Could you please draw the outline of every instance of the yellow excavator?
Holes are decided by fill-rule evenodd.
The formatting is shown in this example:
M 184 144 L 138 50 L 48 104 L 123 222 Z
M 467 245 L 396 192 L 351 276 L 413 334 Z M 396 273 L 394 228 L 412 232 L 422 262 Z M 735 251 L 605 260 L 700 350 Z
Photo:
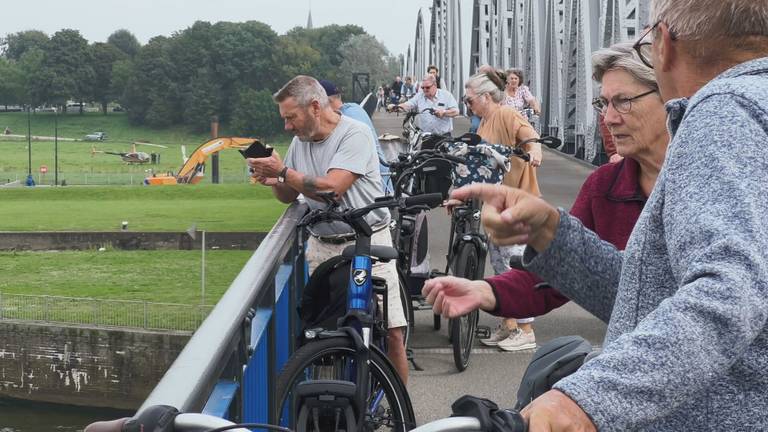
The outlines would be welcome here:
M 232 137 L 220 137 L 208 141 L 199 146 L 189 157 L 185 159 L 184 163 L 175 176 L 171 172 L 164 175 L 157 175 L 153 174 L 145 179 L 144 183 L 148 185 L 197 184 L 204 178 L 205 162 L 209 156 L 225 149 L 232 149 L 245 150 L 255 143 L 258 143 L 263 146 L 259 140 L 254 138 Z

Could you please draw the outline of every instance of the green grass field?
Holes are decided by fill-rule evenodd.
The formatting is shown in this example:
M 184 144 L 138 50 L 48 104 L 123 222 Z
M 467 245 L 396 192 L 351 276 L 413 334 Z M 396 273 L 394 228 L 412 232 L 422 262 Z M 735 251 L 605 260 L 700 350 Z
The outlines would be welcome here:
M 238 185 L 183 185 L 148 187 L 124 186 L 72 186 L 53 188 L 16 188 L 0 189 L 0 200 L 2 207 L 0 214 L 0 231 L 118 231 L 122 221 L 128 221 L 130 231 L 184 231 L 194 222 L 200 230 L 213 231 L 269 231 L 286 206 L 275 199 L 269 189 L 259 185 L 242 184 Z
M 108 250 L 103 252 L 94 251 L 8 252 L 0 253 L 0 273 L 7 276 L 0 279 L 0 291 L 4 294 L 22 294 L 146 301 L 167 303 L 200 304 L 200 295 L 201 251 L 126 251 Z M 215 304 L 250 257 L 254 251 L 238 251 L 210 250 L 206 253 L 206 304 Z
M 105 142 L 59 141 L 59 181 L 67 180 L 67 187 L 0 188 L 0 231 L 118 231 L 122 221 L 128 221 L 130 231 L 184 231 L 194 223 L 200 231 L 269 231 L 287 206 L 275 200 L 269 188 L 247 184 L 247 171 L 241 155 L 235 151 L 221 151 L 221 175 L 224 184 L 212 185 L 208 179 L 199 185 L 139 186 L 150 168 L 159 173 L 178 170 L 182 163 L 181 146 L 186 145 L 187 156 L 207 139 L 207 134 L 194 134 L 181 127 L 159 130 L 130 126 L 124 114 L 61 114 L 58 119 L 60 137 L 79 138 L 93 131 L 105 131 L 110 138 Z M 0 293 L 146 301 L 160 303 L 200 304 L 200 251 L 110 251 L 0 252 Z M 212 305 L 221 297 L 253 252 L 210 250 L 206 254 L 206 304 Z M 0 135 L 0 184 L 27 177 L 28 151 L 26 138 L 9 139 Z M 32 169 L 38 184 L 53 184 L 54 146 L 52 141 L 32 141 Z M 98 150 L 127 152 L 135 140 L 164 145 L 169 148 L 138 146 L 136 150 L 160 153 L 160 165 L 127 165 L 117 156 L 91 153 L 92 145 Z M 28 118 L 25 113 L 0 113 L 0 131 L 8 126 L 14 134 L 26 135 Z M 54 114 L 38 113 L 32 117 L 32 136 L 54 136 Z M 272 143 L 283 155 L 289 139 L 283 138 L 283 142 Z M 39 168 L 42 164 L 48 166 L 48 174 L 40 178 Z M 75 184 L 121 184 L 108 186 L 72 186 Z
M 183 127 L 173 127 L 160 130 L 129 125 L 127 118 L 123 113 L 111 113 L 107 116 L 97 113 L 58 115 L 58 137 L 81 139 L 87 134 L 96 131 L 105 131 L 109 138 L 103 142 L 69 141 L 59 140 L 58 148 L 59 183 L 63 180 L 68 184 L 141 184 L 150 169 L 157 173 L 176 172 L 183 165 L 182 145 L 185 145 L 187 157 L 201 144 L 210 139 L 207 133 L 196 134 Z M 0 183 L 26 179 L 29 165 L 29 152 L 26 138 L 11 138 L 0 135 Z M 55 146 L 53 140 L 32 141 L 31 165 L 35 180 L 38 184 L 54 184 Z M 240 154 L 232 150 L 219 152 L 220 160 L 220 176 L 223 183 L 246 183 L 248 178 L 246 167 Z M 157 153 L 160 157 L 160 164 L 126 164 L 119 156 L 93 152 L 93 151 L 130 152 L 134 141 L 162 145 L 168 148 L 137 144 L 136 150 L 148 153 Z M 38 113 L 31 116 L 32 136 L 54 137 L 54 113 Z M 0 130 L 10 127 L 12 134 L 27 135 L 27 113 L 0 113 Z M 268 144 L 273 145 L 283 156 L 290 139 L 286 137 L 279 137 L 274 140 L 263 140 Z M 48 169 L 47 175 L 41 175 L 39 171 L 44 164 Z M 228 135 L 225 128 L 220 135 Z M 205 174 L 210 178 L 210 167 Z

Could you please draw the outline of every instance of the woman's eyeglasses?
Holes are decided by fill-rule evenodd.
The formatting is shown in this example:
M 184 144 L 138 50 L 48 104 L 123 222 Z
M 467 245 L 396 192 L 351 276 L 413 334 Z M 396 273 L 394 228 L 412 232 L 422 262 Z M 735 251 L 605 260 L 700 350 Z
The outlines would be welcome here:
M 471 105 L 477 97 L 478 97 L 485 93 L 483 93 L 471 97 L 465 96 L 462 98 L 463 102 L 467 105 Z
M 658 91 L 655 89 L 630 98 L 616 96 L 610 99 L 610 101 L 600 97 L 593 99 L 592 104 L 597 111 L 604 115 L 607 111 L 609 105 L 612 105 L 616 111 L 622 114 L 626 114 L 630 112 L 632 107 L 632 102 L 638 99 L 656 92 Z

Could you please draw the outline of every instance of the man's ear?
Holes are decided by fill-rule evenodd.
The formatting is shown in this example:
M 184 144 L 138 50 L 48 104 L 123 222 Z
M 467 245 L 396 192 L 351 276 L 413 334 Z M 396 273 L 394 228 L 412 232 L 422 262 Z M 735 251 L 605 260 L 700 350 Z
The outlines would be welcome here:
M 320 112 L 321 108 L 320 104 L 318 100 L 313 99 L 310 103 L 309 108 L 310 112 L 313 117 L 318 117 L 318 116 Z
M 666 23 L 661 22 L 658 27 L 658 34 L 654 41 L 654 44 L 658 44 L 658 65 L 654 65 L 654 68 L 658 68 L 658 70 L 666 72 L 670 70 L 677 59 L 679 54 L 671 32 Z

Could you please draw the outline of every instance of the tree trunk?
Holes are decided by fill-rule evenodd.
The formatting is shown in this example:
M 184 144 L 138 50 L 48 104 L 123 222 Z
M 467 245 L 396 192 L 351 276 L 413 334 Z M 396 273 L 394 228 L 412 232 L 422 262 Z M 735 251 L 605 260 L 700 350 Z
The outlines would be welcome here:
M 107 112 L 108 106 L 107 108 L 108 103 L 106 102 L 102 102 L 103 115 L 107 116 Z

